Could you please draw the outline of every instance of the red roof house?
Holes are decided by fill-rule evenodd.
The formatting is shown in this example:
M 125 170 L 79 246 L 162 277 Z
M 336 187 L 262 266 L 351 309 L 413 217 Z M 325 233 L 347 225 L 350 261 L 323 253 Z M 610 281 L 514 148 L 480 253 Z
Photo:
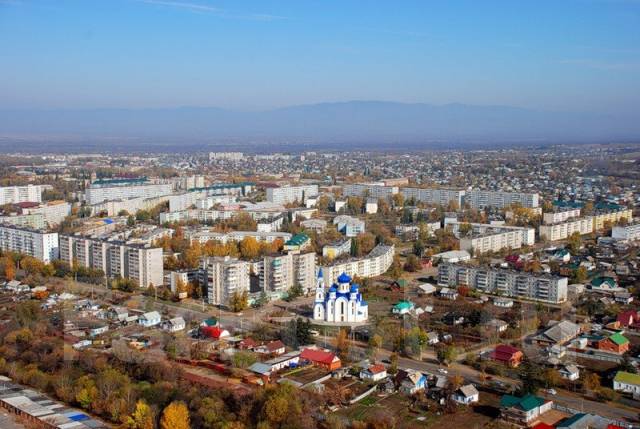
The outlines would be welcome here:
M 621 327 L 636 327 L 640 328 L 640 316 L 637 311 L 633 310 L 628 310 L 618 314 L 617 321 Z
M 508 345 L 498 345 L 491 354 L 491 359 L 509 366 L 511 367 L 515 367 L 519 366 L 523 358 L 523 353 L 516 348 Z
M 230 333 L 225 329 L 223 329 L 217 326 L 205 326 L 200 328 L 202 334 L 206 337 L 211 338 L 217 340 L 230 336 Z
M 308 361 L 314 365 L 320 366 L 325 368 L 330 371 L 337 369 L 341 367 L 341 362 L 339 358 L 333 353 L 321 350 L 308 348 L 303 350 L 300 355 L 300 360 L 304 360 Z
M 238 345 L 239 348 L 245 350 L 252 350 L 258 345 L 252 338 L 248 337 L 240 341 Z

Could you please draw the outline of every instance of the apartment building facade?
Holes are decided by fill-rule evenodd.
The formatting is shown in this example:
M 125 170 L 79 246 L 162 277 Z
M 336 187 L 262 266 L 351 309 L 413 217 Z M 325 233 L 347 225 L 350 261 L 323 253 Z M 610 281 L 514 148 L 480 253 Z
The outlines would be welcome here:
M 527 192 L 514 192 L 492 191 L 473 189 L 465 193 L 464 199 L 464 203 L 469 205 L 473 208 L 477 209 L 492 208 L 504 208 L 516 204 L 526 208 L 535 208 L 539 206 L 539 194 Z
M 614 225 L 620 221 L 620 220 L 624 219 L 628 222 L 631 222 L 633 218 L 633 214 L 631 209 L 625 207 L 615 210 L 598 211 L 594 213 L 593 218 L 594 230 L 601 230 L 605 228 L 606 224 Z
M 579 218 L 581 214 L 581 209 L 578 207 L 567 207 L 561 208 L 551 212 L 547 212 L 543 213 L 543 224 L 555 224 L 564 222 L 574 218 Z
M 499 230 L 486 232 L 482 234 L 465 237 L 460 238 L 460 250 L 465 250 L 474 254 L 478 255 L 490 252 L 497 252 L 508 249 L 518 249 L 522 247 L 523 243 L 523 234 L 519 231 L 497 229 Z
M 18 226 L 4 224 L 0 226 L 0 250 L 15 252 L 27 255 L 48 263 L 58 258 L 59 254 L 58 233 L 49 232 Z
M 250 284 L 250 263 L 228 256 L 223 257 L 211 257 L 203 258 L 201 268 L 205 274 L 204 278 L 206 282 L 204 286 L 207 291 L 207 303 L 214 305 L 228 306 L 231 298 L 236 293 L 249 292 Z
M 288 204 L 296 201 L 303 203 L 307 197 L 318 196 L 318 185 L 300 185 L 298 186 L 289 186 L 269 188 L 266 189 L 266 197 L 267 201 L 279 204 Z
M 351 196 L 366 197 L 378 199 L 383 198 L 383 199 L 390 198 L 399 192 L 399 188 L 396 186 L 386 186 L 383 184 L 369 183 L 371 184 L 348 184 L 343 187 L 343 196 Z
M 445 229 L 450 229 L 457 237 L 460 233 L 460 227 L 464 224 L 470 225 L 472 234 L 480 235 L 484 234 L 506 232 L 515 232 L 521 235 L 521 246 L 530 246 L 535 244 L 535 228 L 514 226 L 499 224 L 491 224 L 467 223 L 445 218 L 444 225 Z
M 22 210 L 24 214 L 41 214 L 44 218 L 46 223 L 51 227 L 60 224 L 65 218 L 71 214 L 71 204 L 64 201 L 50 201 L 52 202 L 35 207 L 26 208 Z
M 495 294 L 508 297 L 519 298 L 556 304 L 567 301 L 567 294 L 568 278 L 542 274 L 534 274 L 499 268 L 494 268 L 485 266 L 477 267 L 460 264 L 445 264 L 438 265 L 438 285 L 444 287 L 451 287 L 466 286 L 477 290 L 483 293 Z
M 77 265 L 100 270 L 104 272 L 107 277 L 114 278 L 120 277 L 134 280 L 140 288 L 146 288 L 150 286 L 159 286 L 163 284 L 163 248 L 155 248 L 141 244 L 126 243 L 122 241 L 110 241 L 98 238 L 68 235 L 61 235 L 59 240 L 60 246 L 60 259 L 72 266 Z
M 402 188 L 400 191 L 406 200 L 412 200 L 416 202 L 422 202 L 431 205 L 443 206 L 445 207 L 452 203 L 457 204 L 458 207 L 462 207 L 465 191 L 458 189 L 434 189 L 412 188 Z
M 122 183 L 114 186 L 109 184 L 93 184 L 85 190 L 85 199 L 88 205 L 92 205 L 101 203 L 105 201 L 124 200 L 134 198 L 151 198 L 169 195 L 173 193 L 173 185 L 169 183 L 160 184 L 150 183 L 127 182 L 123 181 Z
M 543 224 L 539 226 L 539 234 L 541 238 L 552 241 L 565 239 L 577 232 L 581 235 L 589 234 L 594 231 L 594 217 L 585 217 L 552 224 Z
M 365 278 L 378 276 L 384 274 L 392 264 L 395 253 L 395 247 L 392 245 L 386 245 L 378 244 L 367 256 L 360 258 L 354 258 L 346 260 L 339 260 L 334 263 L 326 265 L 322 267 L 324 277 L 327 282 L 331 283 L 336 282 L 339 275 L 345 272 L 352 277 L 363 277 Z
M 0 205 L 9 204 L 15 204 L 23 202 L 42 202 L 42 192 L 46 189 L 51 187 L 48 185 L 31 185 L 19 186 L 0 187 Z
M 315 282 L 316 260 L 314 252 L 302 253 L 298 251 L 292 251 L 282 255 L 266 256 L 260 261 L 256 265 L 259 277 L 259 281 L 260 289 L 272 296 L 285 296 L 288 291 L 294 286 L 300 286 L 305 294 L 315 288 Z
M 636 223 L 623 226 L 617 226 L 613 227 L 611 236 L 616 239 L 629 241 L 633 241 L 640 240 L 640 223 Z

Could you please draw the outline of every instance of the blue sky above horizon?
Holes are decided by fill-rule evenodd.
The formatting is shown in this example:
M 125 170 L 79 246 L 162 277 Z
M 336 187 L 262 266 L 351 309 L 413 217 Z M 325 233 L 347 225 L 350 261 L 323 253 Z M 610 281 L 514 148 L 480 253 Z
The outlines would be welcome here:
M 495 0 L 407 1 L 299 0 L 295 1 L 159 0 L 0 0 L 0 108 L 60 108 L 213 106 L 245 110 L 324 102 L 361 100 L 518 106 L 546 110 L 585 111 L 623 115 L 636 113 L 640 99 L 640 0 L 543 0 L 533 1 Z

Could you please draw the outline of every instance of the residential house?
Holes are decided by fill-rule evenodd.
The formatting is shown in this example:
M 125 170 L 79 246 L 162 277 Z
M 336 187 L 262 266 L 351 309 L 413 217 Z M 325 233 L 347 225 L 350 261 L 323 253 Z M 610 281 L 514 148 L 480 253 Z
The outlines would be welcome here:
M 399 302 L 395 305 L 394 305 L 392 309 L 392 313 L 397 315 L 401 315 L 409 313 L 414 310 L 414 305 L 411 301 L 403 300 Z
M 463 324 L 465 320 L 464 316 L 454 311 L 447 313 L 443 316 L 442 321 L 446 324 L 450 326 L 455 326 Z
M 493 302 L 494 306 L 501 308 L 512 308 L 514 304 L 513 300 L 508 298 L 504 298 L 498 297 L 499 298 L 494 298 Z
M 186 326 L 186 324 L 185 320 L 181 317 L 178 317 L 170 319 L 163 324 L 163 329 L 173 333 L 174 332 L 178 332 L 184 330 Z
M 285 344 L 279 340 L 271 341 L 267 343 L 254 348 L 255 353 L 270 355 L 280 355 L 285 353 L 286 349 Z
M 248 337 L 243 339 L 238 343 L 238 348 L 242 350 L 252 350 L 259 345 L 252 338 Z
M 502 344 L 495 347 L 494 351 L 490 354 L 490 358 L 493 360 L 514 368 L 520 365 L 524 356 L 522 352 L 516 348 L 508 345 Z
M 635 310 L 628 310 L 618 314 L 617 321 L 620 327 L 625 328 L 631 328 L 640 329 L 640 313 Z
M 501 417 L 508 422 L 523 426 L 529 426 L 541 416 L 552 408 L 553 402 L 537 396 L 529 394 L 521 397 L 510 395 L 505 395 L 501 398 L 500 405 Z
M 457 299 L 458 295 L 458 292 L 454 289 L 446 287 L 444 287 L 439 292 L 440 296 L 446 299 L 453 300 Z
M 210 338 L 214 340 L 219 340 L 230 337 L 229 331 L 218 326 L 200 326 L 200 333 L 205 337 Z
M 613 381 L 613 387 L 615 391 L 623 392 L 632 394 L 634 398 L 640 399 L 640 374 L 635 374 L 623 371 L 618 371 Z
M 145 327 L 152 327 L 161 324 L 161 315 L 156 310 L 151 312 L 145 313 L 138 318 L 138 323 Z
M 619 332 L 617 332 L 597 342 L 597 350 L 603 350 L 613 352 L 619 354 L 625 353 L 629 350 L 630 344 L 629 340 L 625 337 Z
M 300 356 L 300 360 L 309 362 L 314 365 L 322 367 L 330 371 L 331 371 L 341 368 L 341 362 L 339 358 L 334 354 L 330 352 L 322 350 L 310 348 L 306 348 L 301 352 Z
M 480 401 L 479 400 L 479 392 L 473 384 L 467 384 L 457 389 L 453 394 L 452 398 L 455 402 L 466 405 Z
M 107 309 L 106 317 L 111 320 L 119 322 L 125 322 L 129 315 L 127 308 L 119 306 L 115 306 Z
M 494 333 L 500 333 L 505 332 L 508 328 L 508 323 L 502 320 L 498 319 L 492 319 L 490 320 L 484 324 L 484 326 L 487 330 L 488 331 Z
M 565 320 L 559 322 L 555 321 L 550 322 L 551 326 L 540 334 L 534 337 L 533 341 L 540 345 L 544 345 L 551 346 L 557 344 L 561 345 L 566 343 L 577 337 L 581 331 L 581 327 L 575 323 Z
M 377 382 L 387 377 L 387 373 L 386 369 L 383 365 L 379 364 L 373 364 L 367 368 L 360 371 L 360 379 L 367 381 Z
M 410 395 L 412 395 L 420 391 L 425 389 L 427 385 L 427 376 L 420 372 L 412 369 L 408 369 L 399 371 L 396 377 L 396 380 L 399 380 L 399 390 L 403 393 Z
M 563 366 L 559 369 L 559 373 L 563 379 L 574 381 L 578 379 L 580 375 L 579 368 L 575 365 L 571 364 Z

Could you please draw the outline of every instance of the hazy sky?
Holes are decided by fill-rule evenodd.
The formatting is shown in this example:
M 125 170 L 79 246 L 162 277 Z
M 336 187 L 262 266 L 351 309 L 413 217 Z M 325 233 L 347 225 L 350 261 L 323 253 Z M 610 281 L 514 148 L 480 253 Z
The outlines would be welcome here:
M 231 0 L 0 0 L 0 108 L 59 108 L 205 106 L 251 109 L 328 101 L 365 100 L 441 103 L 500 104 L 556 110 L 576 110 L 619 114 L 638 109 L 640 98 L 640 0 L 503 0 L 436 1 L 330 0 L 253 1 Z

